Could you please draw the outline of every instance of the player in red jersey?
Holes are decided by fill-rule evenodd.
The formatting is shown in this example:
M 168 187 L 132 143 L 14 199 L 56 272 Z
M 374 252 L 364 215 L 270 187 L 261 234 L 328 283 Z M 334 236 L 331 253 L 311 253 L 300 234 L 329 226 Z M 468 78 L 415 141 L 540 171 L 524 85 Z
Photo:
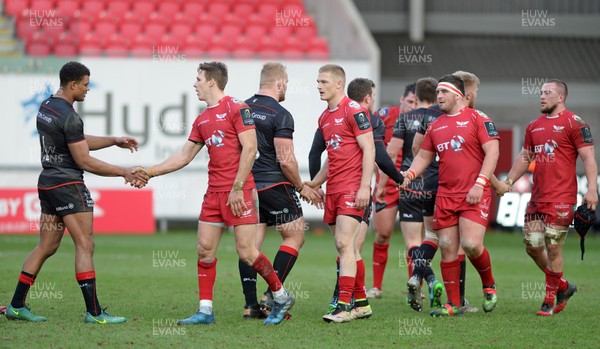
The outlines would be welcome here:
M 320 67 L 317 82 L 321 100 L 327 101 L 329 107 L 319 116 L 318 124 L 327 146 L 328 160 L 309 185 L 316 189 L 327 180 L 324 221 L 331 226 L 340 260 L 340 275 L 338 279 L 339 291 L 339 301 L 334 312 L 323 317 L 324 321 L 337 323 L 351 321 L 351 298 L 353 293 L 357 301 L 367 298 L 363 287 L 361 291 L 356 283 L 357 261 L 360 257 L 355 254 L 355 241 L 366 209 L 369 204 L 371 189 L 370 183 L 375 163 L 375 148 L 368 110 L 344 95 L 345 73 L 342 67 L 332 64 Z
M 576 285 L 563 279 L 563 246 L 569 227 L 574 217 L 574 206 L 577 200 L 576 163 L 578 156 L 583 160 L 585 173 L 588 183 L 588 190 L 583 199 L 589 209 L 594 211 L 598 205 L 597 180 L 598 172 L 592 134 L 588 125 L 578 116 L 566 108 L 565 104 L 568 94 L 568 87 L 563 81 L 552 79 L 542 86 L 540 100 L 542 114 L 529 124 L 526 131 L 523 149 L 508 174 L 506 181 L 498 183 L 501 187 L 498 195 L 503 195 L 527 170 L 531 161 L 536 160 L 531 198 L 525 213 L 524 239 L 527 253 L 545 274 L 546 280 L 546 294 L 541 307 L 537 314 L 541 316 L 550 316 L 563 310 L 569 299 L 577 290 Z
M 195 120 L 188 140 L 181 151 L 173 155 L 163 162 L 146 170 L 151 177 L 162 175 L 181 169 L 191 162 L 205 144 L 210 158 L 208 165 L 208 188 L 203 200 L 198 227 L 198 264 L 199 310 L 189 318 L 180 320 L 177 324 L 210 324 L 214 322 L 212 303 L 216 272 L 216 251 L 224 230 L 228 226 L 233 226 L 237 251 L 240 259 L 259 273 L 265 280 L 274 296 L 274 305 L 270 314 L 265 321 L 265 325 L 277 324 L 282 321 L 285 314 L 294 304 L 294 297 L 286 292 L 270 261 L 255 247 L 256 227 L 258 220 L 256 187 L 251 171 L 257 151 L 257 141 L 254 122 L 250 109 L 246 103 L 225 95 L 224 90 L 228 79 L 227 68 L 222 62 L 201 63 L 194 86 L 199 100 L 207 102 L 208 106 Z
M 427 210 L 424 214 L 424 220 L 426 232 L 424 241 L 414 253 L 417 257 L 414 260 L 414 275 L 416 275 L 416 280 L 409 280 L 409 299 L 415 300 L 412 304 L 417 310 L 421 308 L 420 299 L 420 280 L 429 278 L 433 273 L 430 265 L 431 261 L 434 257 L 438 247 L 438 238 L 434 231 L 432 222 L 433 216 L 433 210 Z M 479 84 L 480 82 L 478 77 L 471 73 L 463 71 L 457 71 L 452 74 L 459 77 L 463 80 L 465 88 L 465 99 L 466 103 L 469 108 L 474 108 L 476 102 Z M 474 313 L 479 309 L 471 304 L 464 298 L 465 292 L 466 270 L 465 253 L 459 245 L 458 257 L 461 271 L 460 282 L 460 293 L 461 307 L 464 312 Z M 436 118 L 427 118 L 420 129 L 416 132 L 413 142 L 412 151 L 415 156 L 420 149 L 428 126 Z M 430 293 L 430 302 L 432 306 L 439 303 L 438 292 L 435 294 Z M 436 178 L 439 168 L 435 167 Z M 437 177 L 435 180 L 435 186 L 437 189 Z M 432 169 L 431 165 L 428 170 Z
M 437 88 L 437 99 L 439 107 L 445 114 L 440 116 L 429 125 L 421 149 L 415 158 L 410 169 L 406 171 L 404 187 L 424 171 L 437 154 L 439 158 L 439 183 L 434 212 L 433 227 L 437 232 L 442 252 L 441 270 L 448 297 L 448 304 L 431 312 L 431 316 L 452 316 L 461 314 L 459 285 L 460 265 L 458 258 L 458 250 L 461 245 L 482 279 L 484 298 L 483 305 L 484 311 L 489 312 L 495 308 L 497 301 L 495 285 L 489 254 L 483 243 L 488 219 L 491 194 L 489 179 L 493 173 L 499 154 L 498 132 L 493 123 L 483 112 L 466 107 L 464 99 L 464 81 L 457 76 L 447 75 L 440 79 Z
M 399 208 L 399 191 L 395 182 L 391 179 L 381 180 L 378 174 L 374 199 L 376 209 L 373 218 L 375 234 L 375 240 L 373 243 L 373 286 L 367 292 L 368 298 L 381 298 L 383 277 L 387 263 L 388 255 L 389 243 L 394 227 L 394 225 Z M 393 107 L 380 109 L 374 114 L 380 117 L 384 121 L 386 129 L 384 143 L 386 147 L 392 138 L 394 130 L 394 126 L 400 114 L 406 113 L 414 110 L 416 105 L 415 88 L 415 83 L 411 83 L 405 87 L 404 93 L 400 99 L 400 105 Z M 402 162 L 402 155 L 400 152 L 397 157 L 393 158 L 397 169 L 400 169 Z

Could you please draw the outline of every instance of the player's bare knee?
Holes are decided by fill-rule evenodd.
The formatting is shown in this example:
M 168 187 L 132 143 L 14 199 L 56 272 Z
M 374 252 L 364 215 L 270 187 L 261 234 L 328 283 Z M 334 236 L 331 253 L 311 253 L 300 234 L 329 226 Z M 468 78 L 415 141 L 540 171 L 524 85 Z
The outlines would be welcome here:
M 548 226 L 547 225 L 544 236 L 546 246 L 548 247 L 552 245 L 560 245 L 560 246 L 564 245 L 568 230 L 561 228 L 556 228 Z
M 381 232 L 377 232 L 375 239 L 375 241 L 377 244 L 384 245 L 389 243 L 391 234 L 382 234 Z
M 425 240 L 431 241 L 436 243 L 437 245 L 439 242 L 439 240 L 437 235 L 435 232 L 428 230 L 426 230 L 425 233 Z
M 480 255 L 482 251 L 482 246 L 481 246 L 473 241 L 469 240 L 465 240 L 461 241 L 461 246 L 466 255 L 470 257 L 476 257 Z
M 526 250 L 527 254 L 531 257 L 536 257 L 540 255 L 544 252 L 544 248 L 543 246 L 539 247 L 529 246 L 531 245 L 526 245 Z
M 439 237 L 438 242 L 439 240 L 439 245 L 440 249 L 445 249 L 449 248 L 452 244 L 452 240 L 447 236 L 441 236 L 443 237 Z

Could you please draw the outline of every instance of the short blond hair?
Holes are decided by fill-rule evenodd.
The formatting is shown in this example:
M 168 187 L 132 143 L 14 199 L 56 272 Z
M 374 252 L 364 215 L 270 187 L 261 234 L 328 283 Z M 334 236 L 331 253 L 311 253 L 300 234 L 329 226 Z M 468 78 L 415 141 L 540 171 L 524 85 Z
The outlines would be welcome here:
M 458 76 L 460 78 L 464 81 L 465 87 L 466 88 L 477 86 L 479 86 L 480 82 L 479 78 L 474 74 L 469 72 L 459 70 L 459 71 L 454 72 L 452 75 Z
M 285 78 L 287 73 L 286 67 L 282 64 L 278 62 L 268 62 L 263 65 L 260 76 L 260 86 L 263 87 Z
M 345 86 L 345 82 L 346 76 L 344 69 L 340 66 L 335 64 L 327 64 L 320 67 L 319 72 L 319 73 L 330 72 L 334 79 L 341 80 L 344 86 Z

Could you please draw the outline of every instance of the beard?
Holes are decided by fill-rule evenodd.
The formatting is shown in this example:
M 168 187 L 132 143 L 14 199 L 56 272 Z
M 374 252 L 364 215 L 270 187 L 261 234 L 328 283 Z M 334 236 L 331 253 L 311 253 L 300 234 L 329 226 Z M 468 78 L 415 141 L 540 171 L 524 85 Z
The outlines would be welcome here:
M 545 114 L 552 115 L 555 109 L 556 109 L 556 105 L 549 106 L 551 105 L 546 105 L 546 106 L 541 108 L 540 111 Z

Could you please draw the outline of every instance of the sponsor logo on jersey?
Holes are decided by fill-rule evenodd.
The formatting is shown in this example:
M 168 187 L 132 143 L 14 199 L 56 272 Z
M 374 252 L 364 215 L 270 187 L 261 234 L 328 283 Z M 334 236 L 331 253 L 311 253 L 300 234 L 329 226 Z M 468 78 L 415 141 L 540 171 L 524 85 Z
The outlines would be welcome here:
M 388 114 L 388 108 L 387 107 L 379 109 L 377 113 L 378 113 L 379 116 L 384 116 Z
M 356 203 L 355 202 L 345 201 L 346 206 L 349 207 L 353 208 L 356 207 Z
M 248 216 L 252 213 L 253 209 L 251 208 L 247 210 L 242 212 L 241 216 L 239 217 L 244 217 Z
M 72 203 L 67 204 L 69 205 L 64 206 L 60 206 L 55 208 L 55 209 L 58 213 L 58 211 L 63 211 L 68 209 L 72 209 L 74 208 L 74 204 Z
M 564 128 L 564 126 L 553 125 L 554 132 L 563 132 Z
M 489 137 L 495 137 L 499 136 L 498 130 L 492 121 L 485 121 L 484 124 L 486 128 L 487 133 Z
M 353 108 L 358 108 L 360 107 L 359 103 L 358 103 L 355 101 L 350 101 L 348 105 Z
M 403 213 L 403 217 L 406 218 L 414 218 L 412 213 Z
M 222 120 L 226 118 L 227 114 L 228 113 L 224 113 L 220 114 L 216 114 L 217 121 L 218 120 Z
M 580 128 L 583 140 L 586 144 L 592 144 L 593 142 L 593 137 L 590 129 L 589 126 L 585 126 Z
M 481 217 L 487 219 L 489 214 L 490 213 L 487 213 L 482 210 L 480 210 Z
M 353 115 L 359 129 L 360 130 L 365 130 L 370 129 L 371 125 L 369 121 L 364 112 L 360 112 Z
M 207 146 L 213 146 L 220 147 L 224 146 L 224 144 L 223 140 L 225 137 L 225 133 L 219 130 L 215 130 L 211 136 L 207 141 Z
M 489 118 L 485 113 L 479 110 L 476 110 L 477 113 L 484 118 Z
M 255 124 L 252 115 L 251 110 L 248 108 L 243 108 L 239 110 L 242 117 L 244 126 L 251 126 Z
M 451 146 L 454 151 L 461 151 L 463 150 L 461 146 L 465 142 L 464 138 L 459 135 L 456 135 L 451 139 L 450 144 Z
M 459 127 L 467 127 L 467 126 L 469 123 L 469 121 L 456 121 L 456 123 L 458 126 Z
M 340 145 L 343 140 L 339 135 L 335 134 L 333 134 L 330 139 L 330 140 L 326 142 L 326 145 L 330 147 L 331 147 L 332 150 L 336 150 L 340 148 L 342 146 Z
M 52 118 L 43 114 L 44 113 L 38 112 L 37 117 L 39 119 L 49 124 L 50 123 L 52 122 Z
M 334 118 L 335 124 L 336 125 L 338 125 L 342 123 L 344 119 L 345 118 L 341 118 L 337 119 L 339 118 Z
M 264 115 L 258 114 L 253 112 L 252 115 L 251 113 L 252 118 L 262 120 L 262 121 L 266 120 L 266 116 Z
M 449 127 L 447 125 L 443 125 L 443 126 L 438 127 L 432 130 L 432 132 L 434 132 L 444 129 L 445 129 Z
M 581 124 L 582 124 L 586 123 L 577 115 L 573 115 L 573 119 L 577 122 Z
M 200 126 L 204 124 L 210 122 L 208 121 L 210 120 L 206 119 L 201 121 L 196 125 L 199 126 Z
M 535 145 L 534 150 L 535 153 L 542 153 L 542 151 L 548 155 L 554 155 L 554 151 L 558 146 L 557 142 L 553 140 L 547 140 L 545 144 L 539 145 Z
M 531 131 L 532 133 L 537 132 L 543 131 L 544 129 L 544 127 L 540 127 L 536 128 Z

